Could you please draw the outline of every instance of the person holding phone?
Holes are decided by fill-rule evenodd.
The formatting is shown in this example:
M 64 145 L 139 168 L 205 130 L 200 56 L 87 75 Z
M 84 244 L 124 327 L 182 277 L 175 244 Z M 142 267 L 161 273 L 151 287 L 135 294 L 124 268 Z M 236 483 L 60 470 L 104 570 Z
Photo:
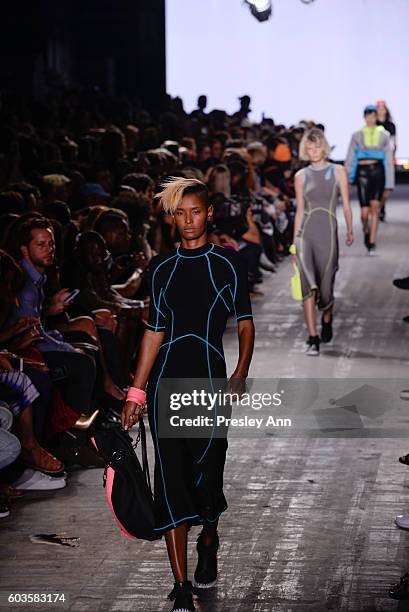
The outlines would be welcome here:
M 174 602 L 172 611 L 194 610 L 191 584 L 187 578 L 187 536 L 190 525 L 203 525 L 197 543 L 198 561 L 194 576 L 194 586 L 201 590 L 214 585 L 217 578 L 218 520 L 227 507 L 223 489 L 223 475 L 227 444 L 226 438 L 164 438 L 158 434 L 158 389 L 162 379 L 202 379 L 211 384 L 214 378 L 226 379 L 226 366 L 223 353 L 222 338 L 229 312 L 236 315 L 239 340 L 239 354 L 237 364 L 228 384 L 243 386 L 247 376 L 253 350 L 254 330 L 247 281 L 247 273 L 236 253 L 207 241 L 207 223 L 213 212 L 205 184 L 195 179 L 171 178 L 159 194 L 164 210 L 171 215 L 182 241 L 176 251 L 152 258 L 150 269 L 150 305 L 149 318 L 143 338 L 133 383 L 122 412 L 122 423 L 125 430 L 133 427 L 142 416 L 144 400 L 147 396 L 148 415 L 155 451 L 155 481 L 154 502 L 157 532 L 164 534 L 175 583 L 170 597 Z
M 61 392 L 65 401 L 70 407 L 81 415 L 87 415 L 94 414 L 96 419 L 92 398 L 96 373 L 96 368 L 94 360 L 86 354 L 75 350 L 70 344 L 64 341 L 62 335 L 56 330 L 45 330 L 41 322 L 44 311 L 44 285 L 46 281 L 46 269 L 54 264 L 55 248 L 54 234 L 52 227 L 46 219 L 38 218 L 33 218 L 24 222 L 18 229 L 17 243 L 20 247 L 21 258 L 20 265 L 24 273 L 24 280 L 23 285 L 18 295 L 18 299 L 11 309 L 5 327 L 16 324 L 19 319 L 29 317 L 37 319 L 37 323 L 30 333 L 38 333 L 39 337 L 36 343 L 36 347 L 41 353 L 48 367 L 52 370 L 63 365 L 67 368 L 69 376 L 61 387 Z M 51 304 L 47 314 L 58 314 L 65 309 L 64 302 L 71 290 L 66 289 L 59 292 Z

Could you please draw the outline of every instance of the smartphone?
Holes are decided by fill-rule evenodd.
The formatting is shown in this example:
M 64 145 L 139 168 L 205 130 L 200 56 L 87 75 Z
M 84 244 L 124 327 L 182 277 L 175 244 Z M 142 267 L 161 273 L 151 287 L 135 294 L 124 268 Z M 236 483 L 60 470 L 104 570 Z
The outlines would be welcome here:
M 80 293 L 80 289 L 74 289 L 66 298 L 64 301 L 64 304 L 66 304 L 70 302 Z

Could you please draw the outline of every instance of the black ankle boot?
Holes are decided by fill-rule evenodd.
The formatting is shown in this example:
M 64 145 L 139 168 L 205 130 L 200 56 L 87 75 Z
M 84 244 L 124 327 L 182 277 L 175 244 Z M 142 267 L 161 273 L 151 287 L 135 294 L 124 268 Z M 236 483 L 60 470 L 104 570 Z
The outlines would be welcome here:
M 217 579 L 217 553 L 219 546 L 219 539 L 217 535 L 213 543 L 207 546 L 203 544 L 202 534 L 200 534 L 197 541 L 198 563 L 194 575 L 193 586 L 196 588 L 202 588 L 204 589 L 213 587 L 216 583 Z
M 193 603 L 192 592 L 192 583 L 189 581 L 185 581 L 181 582 L 175 582 L 174 587 L 168 597 L 171 601 L 175 601 L 171 612 L 191 612 L 195 611 L 195 607 Z
M 322 319 L 321 341 L 324 343 L 327 343 L 331 341 L 333 336 L 332 325 L 332 314 L 330 321 L 325 321 L 324 316 L 323 314 Z

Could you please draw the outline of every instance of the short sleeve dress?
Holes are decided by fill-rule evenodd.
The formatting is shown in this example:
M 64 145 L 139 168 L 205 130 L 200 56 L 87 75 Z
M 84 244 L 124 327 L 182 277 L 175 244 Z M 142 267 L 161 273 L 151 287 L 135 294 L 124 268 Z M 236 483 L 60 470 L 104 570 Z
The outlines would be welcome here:
M 320 310 L 330 309 L 334 302 L 334 285 L 338 264 L 339 250 L 336 212 L 339 196 L 339 190 L 335 168 L 335 164 L 330 163 L 322 168 L 317 168 L 308 167 L 304 169 L 304 190 L 305 208 L 301 227 L 295 240 L 300 271 L 303 301 L 315 294 Z
M 226 369 L 222 340 L 228 317 L 233 315 L 238 321 L 253 318 L 247 284 L 247 272 L 245 266 L 236 252 L 208 242 L 200 247 L 193 249 L 178 248 L 174 253 L 153 257 L 150 267 L 150 308 L 147 329 L 165 334 L 148 381 L 147 392 L 148 417 L 155 450 L 155 468 L 154 491 L 156 530 L 162 532 L 186 523 L 193 524 L 214 523 L 228 506 L 223 491 L 223 475 L 227 445 L 227 439 L 213 437 L 209 434 L 209 438 L 163 438 L 158 433 L 158 388 L 161 379 L 226 379 Z

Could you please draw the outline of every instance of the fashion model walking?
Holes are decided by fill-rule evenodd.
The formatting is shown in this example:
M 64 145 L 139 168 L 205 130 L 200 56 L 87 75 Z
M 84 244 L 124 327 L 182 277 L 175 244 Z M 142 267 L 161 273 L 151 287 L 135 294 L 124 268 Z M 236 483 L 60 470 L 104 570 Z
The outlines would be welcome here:
M 385 101 L 378 101 L 376 105 L 377 109 L 377 124 L 383 126 L 390 135 L 390 145 L 392 149 L 393 157 L 395 157 L 397 146 L 397 141 L 396 126 L 392 119 L 390 111 Z M 380 221 L 384 221 L 386 216 L 386 202 L 392 193 L 392 189 L 385 189 L 381 198 L 379 216 Z
M 308 328 L 307 354 L 312 356 L 319 355 L 320 338 L 317 333 L 316 318 L 316 305 L 323 311 L 321 337 L 322 342 L 329 342 L 332 338 L 332 328 L 335 276 L 338 269 L 338 239 L 336 209 L 340 192 L 347 229 L 346 243 L 349 247 L 353 243 L 352 222 L 352 212 L 350 207 L 348 181 L 345 170 L 342 166 L 328 162 L 330 147 L 321 129 L 313 128 L 304 135 L 300 145 L 300 158 L 309 161 L 310 165 L 298 171 L 295 177 L 295 187 L 297 208 L 294 225 L 294 244 L 289 248 L 298 265 L 300 272 L 305 320 Z
M 153 258 L 150 267 L 150 312 L 131 391 L 122 413 L 123 426 L 130 429 L 142 415 L 143 391 L 147 383 L 147 401 L 149 422 L 155 450 L 155 470 L 154 497 L 156 529 L 165 535 L 169 558 L 175 582 L 170 598 L 174 600 L 173 611 L 194 610 L 192 587 L 187 575 L 187 534 L 190 526 L 201 524 L 202 530 L 197 541 L 198 561 L 194 576 L 194 588 L 203 590 L 214 585 L 217 577 L 218 519 L 227 506 L 223 490 L 223 475 L 227 445 L 227 438 L 207 437 L 166 438 L 160 435 L 158 428 L 159 409 L 158 390 L 162 379 L 202 379 L 208 382 L 216 378 L 226 380 L 226 366 L 223 352 L 222 337 L 229 314 L 237 319 L 239 343 L 238 361 L 227 387 L 241 389 L 247 376 L 254 344 L 254 329 L 247 283 L 247 273 L 237 253 L 207 241 L 206 227 L 213 211 L 205 184 L 195 179 L 175 178 L 166 183 L 160 195 L 164 210 L 172 215 L 181 237 L 181 244 L 174 252 Z
M 361 210 L 361 217 L 364 236 L 364 243 L 370 256 L 375 254 L 376 242 L 380 204 L 385 190 L 392 190 L 394 186 L 393 152 L 390 141 L 390 133 L 381 125 L 377 125 L 377 106 L 369 105 L 364 108 L 364 116 L 366 125 L 352 135 L 345 163 L 346 170 L 351 184 L 356 182 Z

